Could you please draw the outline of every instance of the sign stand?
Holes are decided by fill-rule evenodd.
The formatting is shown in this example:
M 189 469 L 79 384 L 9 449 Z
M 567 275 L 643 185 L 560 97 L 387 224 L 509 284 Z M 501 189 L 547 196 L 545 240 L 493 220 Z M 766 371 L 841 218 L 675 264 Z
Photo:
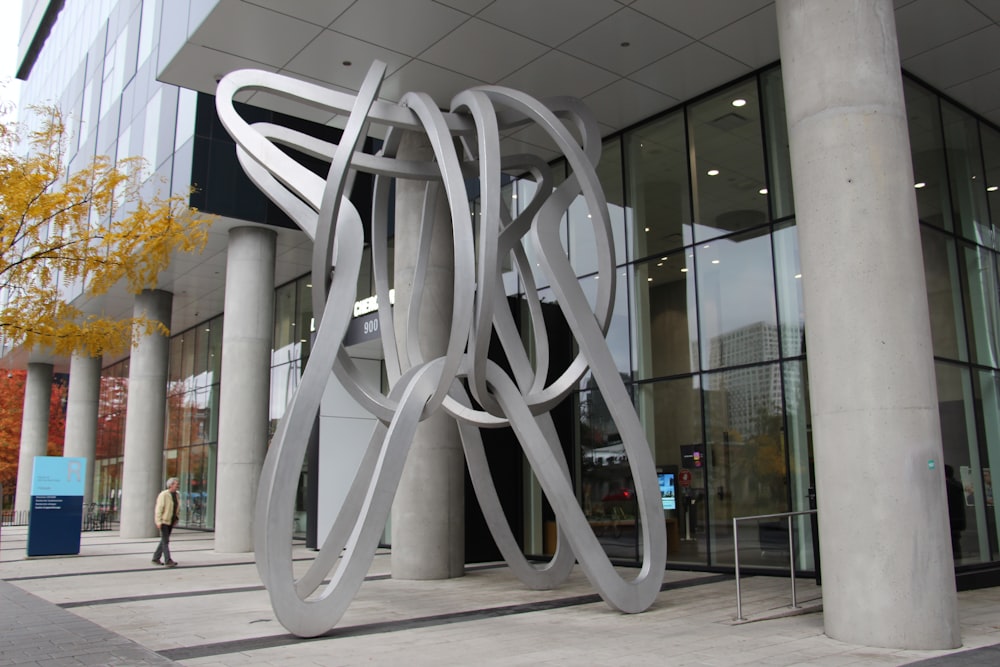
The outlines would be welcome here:
M 86 469 L 86 459 L 81 457 L 49 457 L 35 456 L 33 467 L 27 549 L 27 556 L 76 555 L 80 553 L 80 549 Z

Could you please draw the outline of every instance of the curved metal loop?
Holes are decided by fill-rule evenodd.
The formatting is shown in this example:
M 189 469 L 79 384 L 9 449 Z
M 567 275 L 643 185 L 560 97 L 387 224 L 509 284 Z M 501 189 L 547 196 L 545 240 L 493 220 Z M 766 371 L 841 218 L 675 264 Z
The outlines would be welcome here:
M 273 439 L 262 470 L 255 511 L 256 564 L 280 622 L 301 637 L 319 634 L 336 625 L 363 581 L 387 517 L 418 422 L 440 408 L 456 419 L 475 492 L 493 537 L 513 572 L 528 586 L 548 589 L 566 580 L 576 560 L 604 599 L 626 613 L 646 610 L 659 592 L 666 560 L 666 538 L 650 447 L 604 338 L 611 319 L 615 281 L 613 241 L 607 207 L 595 170 L 602 149 L 597 123 L 578 101 L 562 98 L 542 102 L 509 89 L 486 85 L 456 95 L 450 112 L 441 112 L 427 94 L 407 93 L 399 106 L 376 99 L 386 66 L 376 62 L 355 97 L 271 73 L 243 70 L 224 77 L 217 90 L 219 117 L 237 143 L 238 157 L 251 179 L 314 240 L 313 275 L 317 335 L 308 364 Z M 589 369 L 623 438 L 638 498 L 643 568 L 628 582 L 615 571 L 575 499 L 569 472 L 549 410 L 568 395 Z M 331 370 L 349 393 L 378 420 L 348 494 L 311 568 L 296 580 L 291 569 L 291 512 L 301 465 Z M 454 254 L 453 311 L 445 354 L 426 360 L 417 341 L 422 294 L 413 294 L 403 349 L 397 344 L 389 298 L 388 250 L 393 179 L 426 182 L 414 280 L 426 275 L 439 193 L 447 198 Z M 527 562 L 502 511 L 483 448 L 481 428 L 511 426 L 561 526 L 556 553 L 546 565 Z M 355 298 L 365 236 L 359 214 L 345 195 L 357 171 L 375 174 L 370 240 L 381 339 L 390 390 L 386 395 L 366 381 L 342 345 Z M 334 145 L 273 124 L 246 124 L 234 110 L 232 95 L 247 89 L 267 91 L 349 116 L 341 141 Z M 573 271 L 559 237 L 560 221 L 575 199 L 582 196 L 591 218 L 598 257 L 598 292 L 592 309 Z M 580 351 L 555 380 L 549 383 L 548 338 L 528 251 L 545 274 Z M 530 123 L 539 128 L 565 156 L 572 174 L 555 188 L 548 165 L 536 155 L 501 156 L 500 134 Z M 534 353 L 529 357 L 504 290 L 501 258 L 509 256 L 522 278 Z M 535 179 L 536 192 L 520 211 L 511 211 L 501 200 L 503 173 Z M 433 146 L 433 161 L 408 161 L 397 158 L 403 132 L 424 132 Z M 276 143 L 330 162 L 326 182 L 297 164 Z M 381 153 L 369 156 L 359 150 L 372 122 L 387 127 Z M 510 377 L 487 355 L 494 331 L 514 377 Z M 482 215 L 472 219 L 466 178 L 478 180 Z

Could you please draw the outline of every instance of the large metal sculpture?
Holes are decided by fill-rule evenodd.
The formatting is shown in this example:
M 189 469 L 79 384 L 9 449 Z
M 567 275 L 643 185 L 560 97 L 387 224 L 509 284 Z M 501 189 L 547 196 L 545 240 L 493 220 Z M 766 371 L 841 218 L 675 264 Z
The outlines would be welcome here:
M 255 514 L 255 546 L 258 568 L 279 621 L 297 636 L 318 636 L 340 620 L 370 567 L 418 422 L 440 409 L 456 419 L 475 492 L 493 536 L 510 569 L 529 587 L 546 590 L 563 583 L 576 561 L 608 604 L 630 614 L 648 609 L 660 591 L 666 559 L 666 538 L 654 465 L 646 438 L 604 338 L 611 317 L 615 287 L 614 257 L 608 208 L 594 170 L 602 148 L 597 124 L 579 101 L 563 98 L 542 102 L 508 88 L 486 86 L 463 91 L 454 98 L 450 112 L 442 112 L 427 94 L 409 92 L 397 104 L 377 99 L 386 65 L 374 63 L 356 97 L 264 71 L 239 70 L 224 77 L 217 88 L 217 114 L 237 144 L 238 157 L 249 177 L 315 241 L 312 265 L 313 309 L 318 328 L 307 367 L 272 441 L 261 475 Z M 611 565 L 576 500 L 549 410 L 567 396 L 589 368 L 623 438 L 639 504 L 643 567 L 627 581 Z M 454 255 L 453 316 L 445 355 L 424 359 L 416 342 L 421 298 L 417 289 L 410 304 L 406 347 L 397 347 L 389 298 L 387 244 L 392 179 L 413 179 L 427 183 L 414 285 L 420 284 L 430 250 L 430 219 L 440 192 L 448 199 Z M 296 580 L 292 570 L 292 512 L 297 483 L 310 434 L 330 372 L 378 421 L 347 497 L 310 569 Z M 539 566 L 525 560 L 504 516 L 485 458 L 480 428 L 511 426 L 557 518 L 559 542 L 552 560 Z M 361 217 L 346 196 L 358 171 L 375 174 L 371 239 L 379 325 L 390 392 L 367 385 L 342 346 L 352 316 L 364 240 Z M 341 141 L 335 145 L 268 122 L 248 125 L 233 107 L 234 95 L 259 89 L 347 117 Z M 559 224 L 571 202 L 584 197 L 596 240 L 599 270 L 595 307 L 591 309 L 560 241 Z M 528 256 L 529 246 L 574 335 L 580 354 L 555 381 L 548 385 L 548 342 Z M 500 156 L 500 133 L 532 123 L 545 133 L 564 155 L 573 175 L 556 185 L 547 163 L 536 155 Z M 526 353 L 501 281 L 501 258 L 512 257 L 522 279 L 531 320 L 533 359 Z M 503 173 L 532 177 L 538 184 L 533 200 L 513 215 L 500 198 Z M 425 133 L 434 149 L 434 161 L 422 162 L 396 158 L 405 132 Z M 282 151 L 279 144 L 330 162 L 325 182 Z M 385 129 L 383 148 L 376 156 L 359 150 L 372 124 Z M 510 377 L 486 356 L 495 331 L 514 375 Z M 478 178 L 481 214 L 473 220 L 465 181 Z

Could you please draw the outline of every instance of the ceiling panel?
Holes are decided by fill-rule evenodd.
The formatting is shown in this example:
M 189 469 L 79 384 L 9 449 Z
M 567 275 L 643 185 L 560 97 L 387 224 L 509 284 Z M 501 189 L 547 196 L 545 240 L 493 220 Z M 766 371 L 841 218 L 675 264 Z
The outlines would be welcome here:
M 626 79 L 618 79 L 617 81 L 586 97 L 584 101 L 591 109 L 601 123 L 614 128 L 626 127 L 641 120 L 679 103 L 679 100 L 657 92 L 647 87 Z
M 499 82 L 502 85 L 514 88 L 540 98 L 553 96 L 568 95 L 582 98 L 615 81 L 617 77 L 612 73 L 559 51 L 549 51 Z
M 160 74 L 160 79 L 166 81 L 183 80 L 185 87 L 207 93 L 214 94 L 217 82 L 225 74 L 240 69 L 261 69 L 272 72 L 277 71 L 277 67 L 235 56 L 198 45 L 188 44 L 170 63 Z
M 339 32 L 413 56 L 419 54 L 467 20 L 468 15 L 430 0 L 408 0 L 401 2 L 394 0 L 366 0 L 354 4 L 330 26 Z
M 376 60 L 386 63 L 389 75 L 411 60 L 408 56 L 354 38 L 334 31 L 325 30 L 286 65 L 285 69 L 293 73 L 354 90 L 359 88 L 371 64 Z
M 421 60 L 452 70 L 487 83 L 494 83 L 546 52 L 548 48 L 534 41 L 480 20 L 473 18 L 464 23 L 421 54 Z
M 895 14 L 901 60 L 930 50 L 985 27 L 991 22 L 984 14 L 965 2 L 955 2 L 943 4 L 937 0 L 918 0 L 901 8 Z
M 560 47 L 561 50 L 625 76 L 660 58 L 678 50 L 691 42 L 689 38 L 629 8 L 622 8 L 617 12 Z
M 476 17 L 553 47 L 557 46 L 591 27 L 620 9 L 622 5 L 614 0 L 598 0 L 582 3 L 577 0 L 548 0 L 541 2 L 534 0 L 497 0 L 480 12 Z
M 303 20 L 307 21 L 322 27 L 326 27 L 352 5 L 355 0 L 243 0 L 248 3 L 253 4 Z
M 702 43 L 728 55 L 754 69 L 776 62 L 780 58 L 778 42 L 777 24 L 774 4 L 769 4 L 763 8 L 706 37 Z
M 237 0 L 221 0 L 222 11 L 212 12 L 191 36 L 190 42 L 241 57 L 280 66 L 287 62 L 321 32 L 321 28 L 308 22 Z
M 993 24 L 987 27 L 902 61 L 902 66 L 931 85 L 943 90 L 947 89 L 998 69 L 998 45 L 1000 45 L 1000 26 Z
M 773 5 L 773 0 L 713 0 L 709 2 L 693 2 L 689 0 L 636 0 L 631 7 L 695 39 L 700 39 L 768 5 Z
M 751 71 L 749 67 L 715 50 L 696 42 L 678 52 L 672 54 L 634 74 L 629 78 L 677 99 L 686 100 Z

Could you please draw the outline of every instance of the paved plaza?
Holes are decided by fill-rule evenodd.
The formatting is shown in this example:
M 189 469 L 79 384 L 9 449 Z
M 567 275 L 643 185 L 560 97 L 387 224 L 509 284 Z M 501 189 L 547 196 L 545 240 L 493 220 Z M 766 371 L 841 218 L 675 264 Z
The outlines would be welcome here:
M 156 568 L 149 563 L 156 539 L 123 539 L 114 530 L 84 533 L 80 556 L 25 558 L 25 527 L 4 527 L 0 533 L 0 665 L 276 665 L 286 666 L 407 665 L 517 665 L 574 666 L 608 664 L 691 666 L 754 665 L 894 665 L 963 666 L 1000 664 L 1000 587 L 959 593 L 963 647 L 952 652 L 879 649 L 846 644 L 824 636 L 820 590 L 811 579 L 797 580 L 798 609 L 790 608 L 791 592 L 788 578 L 750 577 L 742 581 L 744 622 L 736 621 L 735 583 L 732 575 L 668 571 L 658 600 L 644 614 L 624 615 L 606 606 L 577 567 L 567 584 L 554 591 L 529 591 L 501 564 L 469 566 L 465 577 L 444 581 L 402 581 L 389 578 L 389 551 L 379 550 L 366 581 L 338 626 L 322 637 L 306 640 L 293 637 L 277 622 L 250 554 L 215 554 L 212 533 L 177 530 L 172 543 L 177 569 Z M 300 571 L 316 554 L 297 543 L 292 554 Z

